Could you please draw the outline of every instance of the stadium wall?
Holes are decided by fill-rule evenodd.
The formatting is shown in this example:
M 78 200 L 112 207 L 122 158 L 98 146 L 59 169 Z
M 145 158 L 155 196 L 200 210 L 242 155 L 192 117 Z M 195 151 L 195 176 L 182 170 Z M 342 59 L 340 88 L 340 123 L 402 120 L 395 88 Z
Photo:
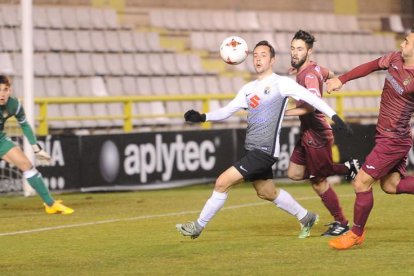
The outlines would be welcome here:
M 245 129 L 225 129 L 219 130 L 168 132 L 154 132 L 129 134 L 109 135 L 74 136 L 52 136 L 42 137 L 38 140 L 51 155 L 53 160 L 51 166 L 37 166 L 52 191 L 81 191 L 85 192 L 100 191 L 118 191 L 171 188 L 181 186 L 208 183 L 213 183 L 216 177 L 240 158 L 243 153 L 243 146 L 245 134 Z M 352 138 L 336 137 L 336 144 L 333 149 L 335 162 L 343 162 L 352 157 L 363 160 L 373 146 L 375 130 L 375 125 L 363 125 L 355 124 L 353 127 L 355 134 Z M 286 178 L 290 155 L 298 138 L 300 131 L 298 127 L 283 127 L 281 134 L 281 153 L 278 161 L 274 168 L 275 178 Z M 19 191 L 21 187 L 14 179 L 2 179 L 0 183 L 0 192 L 6 193 Z M 410 152 L 409 167 L 414 167 L 414 153 Z

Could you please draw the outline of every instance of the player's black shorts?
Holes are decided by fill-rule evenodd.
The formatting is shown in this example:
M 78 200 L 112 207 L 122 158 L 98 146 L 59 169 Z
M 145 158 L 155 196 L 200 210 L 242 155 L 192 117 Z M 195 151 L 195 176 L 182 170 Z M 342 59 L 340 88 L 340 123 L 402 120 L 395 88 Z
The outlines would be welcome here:
M 249 181 L 262 180 L 273 179 L 273 173 L 272 166 L 278 159 L 266 153 L 256 149 L 247 152 L 239 161 L 234 164 L 234 166 L 243 176 L 244 180 Z

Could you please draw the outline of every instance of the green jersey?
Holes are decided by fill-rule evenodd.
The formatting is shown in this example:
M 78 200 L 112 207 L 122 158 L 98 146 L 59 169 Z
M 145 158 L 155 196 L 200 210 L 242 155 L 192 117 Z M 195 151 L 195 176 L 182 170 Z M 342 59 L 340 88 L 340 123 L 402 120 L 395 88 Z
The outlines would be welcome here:
M 18 99 L 14 97 L 9 97 L 9 98 L 6 104 L 0 106 L 0 139 L 5 137 L 7 135 L 4 131 L 5 122 L 10 118 L 14 116 L 17 120 L 22 130 L 24 135 L 28 140 L 31 145 L 37 144 L 37 140 L 30 125 L 27 121 L 24 110 L 22 105 Z

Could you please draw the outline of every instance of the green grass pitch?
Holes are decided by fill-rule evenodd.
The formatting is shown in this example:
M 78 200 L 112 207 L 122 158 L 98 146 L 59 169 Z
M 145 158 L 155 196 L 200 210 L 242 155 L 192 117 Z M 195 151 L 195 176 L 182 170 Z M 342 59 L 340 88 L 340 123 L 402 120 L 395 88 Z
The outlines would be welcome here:
M 295 218 L 280 210 L 272 204 L 258 199 L 250 184 L 241 184 L 230 191 L 229 198 L 224 207 L 210 223 L 200 237 L 194 240 L 182 236 L 175 230 L 175 224 L 196 219 L 205 202 L 212 192 L 212 185 L 197 186 L 167 190 L 115 193 L 69 194 L 56 196 L 75 209 L 75 213 L 69 216 L 44 214 L 39 197 L 28 198 L 12 196 L 0 196 L 0 275 L 345 275 L 414 275 L 414 197 L 407 195 L 387 195 L 375 184 L 374 208 L 368 221 L 366 242 L 361 246 L 347 251 L 336 251 L 328 247 L 328 238 L 319 236 L 327 228 L 323 225 L 333 220 L 309 185 L 280 185 L 294 196 L 304 207 L 320 214 L 320 223 L 313 228 L 310 238 L 298 240 L 299 225 Z M 352 221 L 354 195 L 351 184 L 335 186 L 347 217 Z

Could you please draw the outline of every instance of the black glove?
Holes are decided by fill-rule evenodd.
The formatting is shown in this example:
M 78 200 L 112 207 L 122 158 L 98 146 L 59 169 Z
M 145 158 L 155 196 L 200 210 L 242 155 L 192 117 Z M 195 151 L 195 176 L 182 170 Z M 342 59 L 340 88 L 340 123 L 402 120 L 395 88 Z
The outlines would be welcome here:
M 351 127 L 346 123 L 337 115 L 336 114 L 332 117 L 332 121 L 335 123 L 333 127 L 332 127 L 334 132 L 338 134 L 342 134 L 346 137 L 350 137 L 353 135 L 353 131 Z
M 201 114 L 197 111 L 193 110 L 188 110 L 184 115 L 185 121 L 188 122 L 192 122 L 196 123 L 201 122 L 205 122 L 206 120 L 206 114 Z

